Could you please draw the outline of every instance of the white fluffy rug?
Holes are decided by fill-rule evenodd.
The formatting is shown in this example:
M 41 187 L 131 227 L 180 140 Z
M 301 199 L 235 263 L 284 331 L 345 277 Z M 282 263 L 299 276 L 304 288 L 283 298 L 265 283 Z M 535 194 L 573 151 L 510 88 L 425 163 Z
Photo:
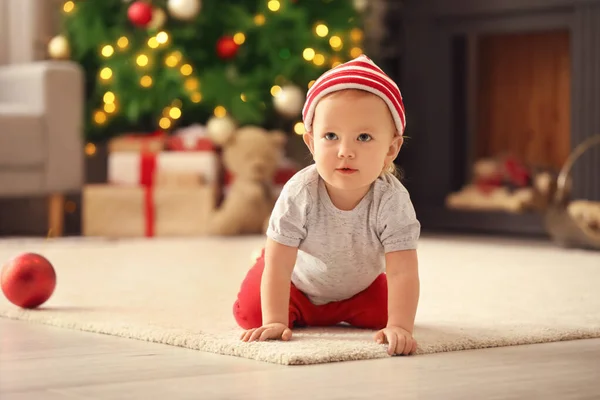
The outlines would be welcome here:
M 0 295 L 0 316 L 113 335 L 282 364 L 308 364 L 387 357 L 385 346 L 376 344 L 372 338 L 373 332 L 344 328 L 295 330 L 293 341 L 286 342 L 243 343 L 238 340 L 241 331 L 236 327 L 231 310 L 239 285 L 251 263 L 252 253 L 263 245 L 262 237 L 225 239 L 175 239 L 112 241 L 94 239 L 0 240 L 0 263 L 21 252 L 40 252 L 55 265 L 58 281 L 54 296 L 40 309 L 29 311 L 18 309 Z M 600 337 L 600 253 L 556 248 L 549 244 L 466 238 L 423 238 L 419 252 L 422 287 L 415 336 L 419 344 L 418 354 L 587 338 Z

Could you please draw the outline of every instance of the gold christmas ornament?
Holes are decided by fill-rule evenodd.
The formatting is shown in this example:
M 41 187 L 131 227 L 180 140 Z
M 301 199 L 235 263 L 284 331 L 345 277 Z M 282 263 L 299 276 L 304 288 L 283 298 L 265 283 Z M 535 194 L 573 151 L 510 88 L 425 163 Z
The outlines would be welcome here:
M 368 0 L 353 0 L 353 4 L 355 9 L 360 13 L 364 12 L 367 10 L 368 6 Z
M 231 137 L 235 132 L 237 128 L 235 121 L 231 118 L 226 115 L 221 117 L 211 117 L 208 121 L 206 127 L 208 135 L 213 142 L 219 145 L 225 144 Z
M 167 15 L 163 9 L 161 8 L 154 8 L 153 10 L 151 22 L 150 22 L 148 27 L 151 29 L 159 29 L 163 27 L 167 19 Z
M 47 49 L 48 49 L 48 53 L 51 58 L 56 59 L 68 59 L 70 56 L 70 46 L 68 41 L 66 37 L 62 35 L 57 35 L 49 41 Z
M 167 7 L 169 12 L 172 17 L 181 20 L 188 20 L 192 19 L 200 12 L 201 8 L 201 0 L 168 0 Z
M 291 118 L 297 117 L 301 113 L 305 99 L 305 94 L 298 86 L 292 85 L 287 85 L 278 90 L 277 90 L 273 100 L 275 109 L 282 115 Z

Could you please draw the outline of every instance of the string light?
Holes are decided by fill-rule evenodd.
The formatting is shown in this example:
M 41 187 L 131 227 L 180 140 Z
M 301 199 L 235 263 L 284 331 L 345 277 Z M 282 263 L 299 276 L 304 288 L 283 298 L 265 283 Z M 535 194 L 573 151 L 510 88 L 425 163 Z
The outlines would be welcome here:
M 275 85 L 271 88 L 270 92 L 273 97 L 275 97 L 279 94 L 281 93 L 282 89 L 280 86 L 276 85 Z
M 302 135 L 306 132 L 304 124 L 301 122 L 297 122 L 294 126 L 294 130 L 296 134 L 301 135 Z
M 312 61 L 314 59 L 315 55 L 316 54 L 314 49 L 310 48 L 306 48 L 303 52 L 303 55 L 304 59 L 308 61 Z
M 198 89 L 199 85 L 199 83 L 197 79 L 195 78 L 187 78 L 184 84 L 185 89 L 189 91 L 194 91 Z
M 227 110 L 222 106 L 217 106 L 214 110 L 214 115 L 219 118 L 225 117 L 227 114 Z
M 104 111 L 109 114 L 111 114 L 115 112 L 116 110 L 116 105 L 113 103 L 108 103 L 104 105 Z
M 121 36 L 117 41 L 117 45 L 120 49 L 124 49 L 128 47 L 129 42 L 128 38 L 124 36 Z
M 108 80 L 112 77 L 113 73 L 111 69 L 108 67 L 104 67 L 100 72 L 100 78 L 104 80 Z
M 66 202 L 65 203 L 65 208 L 64 206 L 65 212 L 66 212 L 70 214 L 74 213 L 77 207 L 75 202 L 70 200 Z
M 101 125 L 105 123 L 107 119 L 107 118 L 106 114 L 102 111 L 96 111 L 94 115 L 94 121 L 99 125 Z
M 166 57 L 165 62 L 166 65 L 170 67 L 176 67 L 179 62 L 180 62 L 182 58 L 182 54 L 178 51 L 174 51 Z
M 103 101 L 108 104 L 114 103 L 114 102 L 116 98 L 113 92 L 108 91 L 108 92 L 105 93 L 103 97 Z
M 343 48 L 343 44 L 342 39 L 338 36 L 332 36 L 329 41 L 329 43 L 333 50 L 339 51 Z
M 191 65 L 189 64 L 185 64 L 181 66 L 180 71 L 182 75 L 187 76 L 191 75 L 193 71 L 193 69 Z
M 357 28 L 353 28 L 350 33 L 350 35 L 351 39 L 355 42 L 359 42 L 363 40 L 363 32 L 361 29 Z
M 200 103 L 202 100 L 202 95 L 198 92 L 194 92 L 190 97 L 191 101 L 194 103 Z
M 324 55 L 320 54 L 316 54 L 314 57 L 313 61 L 315 65 L 320 66 L 321 66 L 325 63 L 325 59 Z
M 114 50 L 113 46 L 109 45 L 106 45 L 102 48 L 101 53 L 103 57 L 108 58 L 110 57 L 114 54 Z
M 155 49 L 159 47 L 159 42 L 156 37 L 153 37 L 149 38 L 147 43 L 150 48 Z
M 147 75 L 145 75 L 140 78 L 140 85 L 143 87 L 147 88 L 151 86 L 152 86 L 153 81 L 151 77 Z
M 311 80 L 308 84 L 308 89 L 309 89 L 314 85 L 315 81 L 316 80 Z
M 166 32 L 162 31 L 158 33 L 157 32 L 156 39 L 159 44 L 165 44 L 167 43 L 169 39 L 169 35 Z
M 324 24 L 320 23 L 322 24 L 318 24 L 315 29 L 316 34 L 321 37 L 325 37 L 328 35 L 329 31 L 328 27 Z
M 72 1 L 68 1 L 64 3 L 63 7 L 63 11 L 66 13 L 71 13 L 75 8 L 75 3 Z
M 355 48 L 352 48 L 350 53 L 352 58 L 356 58 L 360 56 L 363 52 L 361 48 L 357 47 L 353 47 Z
M 279 0 L 270 0 L 268 3 L 268 7 L 272 12 L 276 12 L 280 10 L 281 6 L 281 4 Z
M 243 92 L 240 96 L 241 100 L 244 102 L 248 101 L 247 100 L 247 97 Z
M 245 34 L 241 32 L 239 32 L 235 34 L 233 38 L 234 42 L 238 45 L 242 45 L 245 42 L 246 38 Z
M 159 121 L 159 126 L 163 129 L 169 129 L 171 126 L 171 121 L 170 119 L 166 117 L 162 117 Z
M 257 14 L 254 18 L 254 22 L 257 26 L 261 26 L 265 24 L 266 23 L 266 19 L 264 15 L 262 14 Z
M 95 144 L 91 143 L 87 143 L 85 147 L 85 154 L 88 156 L 92 156 L 96 154 L 97 149 Z
M 177 119 L 181 117 L 182 113 L 180 108 L 176 107 L 172 107 L 169 111 L 169 116 L 173 119 Z
M 137 56 L 136 61 L 137 65 L 141 67 L 143 67 L 147 66 L 149 61 L 148 56 L 144 54 L 141 54 Z
M 165 60 L 165 64 L 170 67 L 175 67 L 178 63 L 178 62 L 177 58 L 172 55 L 168 55 Z

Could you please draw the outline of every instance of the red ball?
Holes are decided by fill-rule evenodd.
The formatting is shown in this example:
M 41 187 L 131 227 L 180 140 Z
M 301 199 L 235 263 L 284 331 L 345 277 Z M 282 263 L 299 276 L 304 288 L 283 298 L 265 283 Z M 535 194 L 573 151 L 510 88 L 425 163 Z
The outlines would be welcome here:
M 238 51 L 239 47 L 231 36 L 224 36 L 219 39 L 217 43 L 217 53 L 220 58 L 225 59 L 230 59 L 236 56 Z
M 31 253 L 24 253 L 8 261 L 2 268 L 0 285 L 3 292 L 7 299 L 12 303 L 23 308 L 35 308 L 46 302 L 52 295 L 56 286 L 56 274 L 54 268 L 48 260 L 39 254 Z
M 152 6 L 148 3 L 144 1 L 135 1 L 129 6 L 128 11 L 128 18 L 131 23 L 137 26 L 145 27 L 151 22 L 153 15 L 153 11 Z

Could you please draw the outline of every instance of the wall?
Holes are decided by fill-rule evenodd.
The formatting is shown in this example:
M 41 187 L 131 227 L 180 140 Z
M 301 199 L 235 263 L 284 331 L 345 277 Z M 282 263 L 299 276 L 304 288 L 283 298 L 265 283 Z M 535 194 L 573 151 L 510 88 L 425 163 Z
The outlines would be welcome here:
M 8 60 L 8 43 L 7 36 L 8 36 L 6 31 L 8 26 L 7 18 L 8 8 L 8 2 L 5 0 L 0 0 L 0 65 L 6 64 Z
M 45 59 L 47 44 L 57 30 L 56 16 L 62 1 L 54 0 L 0 0 L 0 64 L 16 64 Z

